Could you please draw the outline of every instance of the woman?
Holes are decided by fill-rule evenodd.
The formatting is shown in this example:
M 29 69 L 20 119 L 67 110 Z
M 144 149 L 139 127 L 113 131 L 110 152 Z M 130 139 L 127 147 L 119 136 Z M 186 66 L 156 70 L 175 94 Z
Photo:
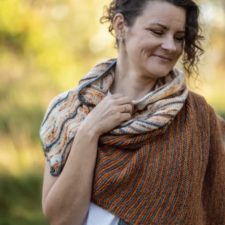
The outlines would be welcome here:
M 198 17 L 198 6 L 192 0 L 164 0 L 160 1 L 148 0 L 113 0 L 104 19 L 110 22 L 109 30 L 114 31 L 118 48 L 118 58 L 96 65 L 80 82 L 79 86 L 56 97 L 50 104 L 41 126 L 40 135 L 47 160 L 44 177 L 43 190 L 43 210 L 51 224 L 76 225 L 119 225 L 123 224 L 146 225 L 225 225 L 225 151 L 224 144 L 225 124 L 201 96 L 187 90 L 184 75 L 173 67 L 182 55 L 184 67 L 189 74 L 194 69 L 201 53 Z

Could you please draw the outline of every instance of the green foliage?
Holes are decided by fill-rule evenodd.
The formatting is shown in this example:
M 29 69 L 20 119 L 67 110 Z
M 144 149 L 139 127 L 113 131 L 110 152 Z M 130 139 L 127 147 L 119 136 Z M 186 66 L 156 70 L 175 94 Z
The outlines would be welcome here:
M 29 140 L 35 142 L 33 141 L 38 142 L 38 135 L 39 129 L 44 112 L 44 111 L 43 109 L 42 111 L 40 106 L 35 106 L 35 105 L 29 108 L 18 106 L 16 106 L 14 110 L 9 110 L 1 111 L 0 114 L 0 119 L 1 117 L 0 124 L 0 132 L 10 135 L 12 138 L 17 139 L 20 134 L 22 134 L 26 136 Z
M 103 57 L 104 48 L 98 48 L 100 42 L 106 46 L 110 41 L 102 39 L 98 26 L 97 12 L 93 7 L 100 2 L 96 0 L 87 2 L 63 0 L 0 0 L 0 103 L 1 107 L 0 114 L 0 169 L 1 173 L 0 180 L 0 225 L 26 225 L 31 224 L 42 225 L 47 224 L 41 212 L 41 187 L 44 158 L 39 141 L 39 127 L 48 103 L 52 97 L 61 91 L 75 86 L 79 78 L 83 74 L 95 63 L 98 58 Z M 93 19 L 90 27 L 90 14 Z M 34 172 L 34 167 L 39 172 Z
M 31 174 L 27 174 L 23 176 L 19 177 L 3 175 L 0 176 L 0 225 L 14 225 L 12 224 L 21 225 L 47 225 L 47 222 L 43 216 L 41 212 L 41 182 L 42 178 L 40 173 L 33 173 Z
M 107 27 L 98 24 L 103 11 L 103 6 L 111 0 L 90 0 L 86 1 L 74 0 L 0 0 L 0 131 L 0 169 L 1 173 L 0 178 L 0 225 L 24 225 L 28 224 L 41 225 L 47 224 L 42 215 L 40 202 L 41 196 L 41 183 L 44 158 L 39 141 L 38 133 L 40 124 L 50 99 L 57 94 L 76 85 L 80 77 L 88 71 L 91 66 L 101 59 L 105 58 L 114 57 L 113 39 L 107 32 Z M 225 24 L 224 15 L 221 10 L 224 3 L 220 0 L 214 1 L 201 0 L 205 5 L 204 12 L 210 12 L 207 8 L 215 7 L 217 13 L 212 14 L 212 21 L 208 21 L 205 26 L 207 40 L 206 47 L 206 55 L 202 62 L 200 69 L 200 74 L 204 82 L 200 82 L 198 92 L 206 96 L 208 101 L 225 116 L 225 101 L 224 97 L 225 67 L 224 63 L 225 59 L 224 30 Z

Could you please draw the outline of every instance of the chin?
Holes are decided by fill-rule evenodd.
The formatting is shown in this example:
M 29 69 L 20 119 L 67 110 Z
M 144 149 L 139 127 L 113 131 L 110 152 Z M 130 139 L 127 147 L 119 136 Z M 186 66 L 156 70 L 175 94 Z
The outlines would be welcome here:
M 164 64 L 159 63 L 155 64 L 151 63 L 152 64 L 148 64 L 147 68 L 146 68 L 149 73 L 154 75 L 154 74 L 158 77 L 163 77 L 169 74 L 170 72 L 173 68 L 174 64 L 170 63 Z
M 166 69 L 162 70 L 164 69 L 159 70 L 159 69 L 155 70 L 151 70 L 153 69 L 146 71 L 153 76 L 153 77 L 158 78 L 164 77 L 168 75 L 172 69 L 172 68 L 168 69 L 164 70 Z

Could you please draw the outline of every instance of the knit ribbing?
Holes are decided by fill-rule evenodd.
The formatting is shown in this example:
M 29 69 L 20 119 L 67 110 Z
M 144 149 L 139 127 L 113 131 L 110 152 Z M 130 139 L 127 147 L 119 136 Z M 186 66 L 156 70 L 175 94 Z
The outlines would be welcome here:
M 99 147 L 94 182 L 93 196 L 92 200 L 97 204 L 113 213 L 121 218 L 129 224 L 138 225 L 204 225 L 208 224 L 225 225 L 225 195 L 219 194 L 225 192 L 221 188 L 225 188 L 225 168 L 220 167 L 215 176 L 220 176 L 221 183 L 212 190 L 210 185 L 214 186 L 212 178 L 208 184 L 209 186 L 205 187 L 205 177 L 208 164 L 213 160 L 210 157 L 210 151 L 219 146 L 211 146 L 212 142 L 210 139 L 211 133 L 216 131 L 210 129 L 212 125 L 212 119 L 216 119 L 216 115 L 202 98 L 190 92 L 186 104 L 170 126 L 166 129 L 162 129 L 158 134 L 149 133 L 142 143 L 142 146 L 129 151 L 114 147 L 112 142 L 110 147 L 103 144 Z M 209 204 L 215 204 L 223 214 L 219 214 L 216 220 L 210 222 L 208 215 L 219 210 L 216 208 L 210 208 L 211 212 L 207 212 L 203 206 L 206 199 L 202 199 L 203 189 L 208 190 L 207 194 L 211 195 L 211 191 L 215 191 L 218 196 L 216 204 L 212 202 Z M 222 136 L 218 136 L 217 141 L 221 144 L 217 150 L 223 163 L 225 162 L 224 153 L 224 149 Z M 219 162 L 211 162 L 214 164 Z
M 80 124 L 91 110 L 100 103 L 107 94 L 113 82 L 115 75 L 116 60 L 113 59 L 97 65 L 81 80 L 78 87 L 61 94 L 52 101 L 46 113 L 41 126 L 40 133 L 43 148 L 51 169 L 51 174 L 57 176 L 62 170 L 70 151 L 71 145 L 76 134 L 78 128 Z M 184 104 L 188 93 L 185 83 L 184 74 L 175 69 L 166 76 L 156 81 L 155 88 L 141 99 L 133 101 L 135 112 L 130 120 L 123 122 L 101 138 L 105 144 L 112 141 L 113 145 L 119 146 L 123 148 L 133 148 L 132 143 L 141 145 L 146 133 L 163 128 L 169 125 L 180 110 Z M 141 139 L 137 136 L 141 134 Z M 127 138 L 123 138 L 125 134 Z
M 93 184 L 92 201 L 116 215 L 131 225 L 225 225 L 225 150 L 224 145 L 225 123 L 222 119 L 218 119 L 216 114 L 203 98 L 191 92 L 187 95 L 187 91 L 180 77 L 175 82 L 176 74 L 172 73 L 168 78 L 160 80 L 159 86 L 136 104 L 139 114 L 135 115 L 135 120 L 126 122 L 116 129 L 100 137 Z M 113 60 L 105 64 L 109 70 L 104 67 L 95 67 L 80 83 L 78 88 L 62 94 L 53 100 L 49 107 L 42 124 L 41 134 L 42 142 L 47 158 L 53 166 L 52 175 L 58 175 L 61 171 L 69 153 L 74 136 L 80 123 L 92 109 L 107 93 L 114 76 L 111 70 Z M 177 88 L 175 92 L 171 94 L 171 85 Z M 93 75 L 97 72 L 98 76 Z

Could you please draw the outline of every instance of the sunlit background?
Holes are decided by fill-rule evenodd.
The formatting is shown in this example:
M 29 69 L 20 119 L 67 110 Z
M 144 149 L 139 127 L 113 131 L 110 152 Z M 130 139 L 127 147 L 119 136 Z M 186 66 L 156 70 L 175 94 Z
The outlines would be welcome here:
M 75 86 L 80 78 L 94 65 L 103 59 L 107 59 L 116 56 L 113 37 L 107 32 L 107 25 L 100 25 L 99 19 L 103 12 L 103 7 L 110 0 L 88 0 L 84 1 L 76 0 L 0 0 L 0 225 L 42 225 L 47 224 L 41 213 L 41 187 L 44 158 L 39 141 L 38 131 L 44 113 L 51 98 L 60 92 Z M 205 37 L 204 46 L 206 52 L 201 58 L 199 75 L 198 79 L 190 82 L 190 87 L 205 97 L 218 113 L 225 116 L 225 0 L 219 0 L 199 0 L 202 12 L 201 17 L 201 23 Z

